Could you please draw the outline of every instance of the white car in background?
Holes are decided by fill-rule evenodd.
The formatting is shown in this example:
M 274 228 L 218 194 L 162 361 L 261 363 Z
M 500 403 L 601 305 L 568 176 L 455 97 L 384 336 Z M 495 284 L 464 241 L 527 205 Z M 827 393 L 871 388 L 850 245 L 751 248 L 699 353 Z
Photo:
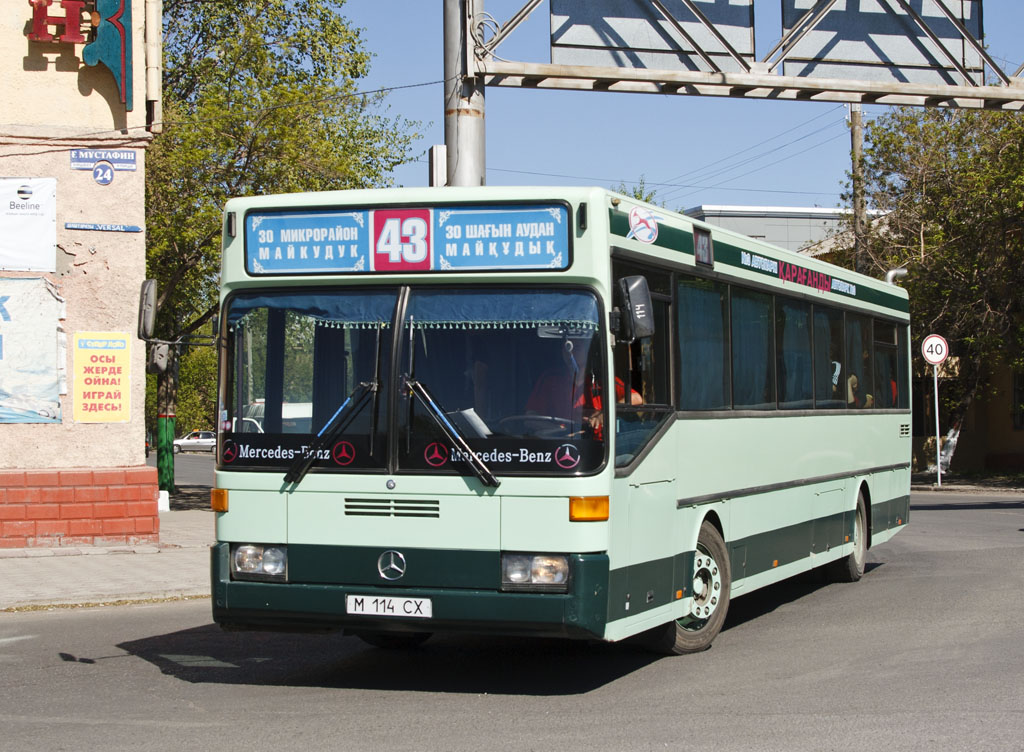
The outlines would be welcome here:
M 185 451 L 199 451 L 214 452 L 216 448 L 216 434 L 212 431 L 200 431 L 196 430 L 181 438 L 173 440 L 173 451 L 175 454 Z

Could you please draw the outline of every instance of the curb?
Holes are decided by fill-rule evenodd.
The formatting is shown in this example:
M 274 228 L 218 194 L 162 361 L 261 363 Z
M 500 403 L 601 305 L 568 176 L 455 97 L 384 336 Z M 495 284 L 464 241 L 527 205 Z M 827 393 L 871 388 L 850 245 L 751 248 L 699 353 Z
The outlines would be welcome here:
M 124 594 L 107 598 L 96 598 L 89 600 L 78 598 L 57 599 L 51 598 L 30 599 L 3 605 L 0 609 L 0 613 L 11 613 L 65 609 L 91 608 L 189 600 L 208 600 L 211 596 L 209 589 L 184 588 L 182 589 L 170 589 L 148 592 Z
M 965 484 L 943 484 L 941 487 L 936 484 L 914 484 L 910 487 L 912 492 L 922 492 L 927 493 L 931 492 L 942 493 L 948 492 L 970 494 L 1018 495 L 1024 493 L 1024 488 L 1014 487 L 1001 487 L 981 486 Z
M 174 551 L 194 549 L 206 550 L 211 545 L 187 545 L 167 544 L 147 545 L 107 547 L 69 547 L 65 548 L 55 547 L 0 549 L 0 560 L 7 559 L 39 559 L 60 558 L 74 556 L 113 556 L 135 554 L 158 554 Z

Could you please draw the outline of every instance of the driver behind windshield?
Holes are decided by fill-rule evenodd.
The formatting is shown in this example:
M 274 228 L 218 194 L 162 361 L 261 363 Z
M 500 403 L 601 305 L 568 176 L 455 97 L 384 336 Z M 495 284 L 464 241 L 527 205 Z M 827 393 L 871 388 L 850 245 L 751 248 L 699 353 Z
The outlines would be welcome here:
M 545 369 L 535 383 L 526 403 L 525 409 L 527 414 L 564 418 L 569 422 L 580 424 L 581 416 L 583 425 L 590 429 L 598 440 L 603 439 L 603 401 L 598 379 L 589 362 L 585 369 L 580 367 L 575 354 L 580 351 L 586 352 L 586 343 L 578 348 L 572 339 L 564 338 L 560 350 L 560 362 Z M 622 379 L 615 377 L 616 403 L 626 403 L 625 385 Z M 643 404 L 642 396 L 636 390 L 630 389 L 630 405 Z

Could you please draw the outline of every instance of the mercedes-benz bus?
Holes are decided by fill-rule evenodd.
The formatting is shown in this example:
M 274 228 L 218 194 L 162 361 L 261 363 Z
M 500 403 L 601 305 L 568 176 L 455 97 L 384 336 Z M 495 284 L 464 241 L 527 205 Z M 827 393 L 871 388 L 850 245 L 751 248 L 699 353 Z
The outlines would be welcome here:
M 888 539 L 908 523 L 911 450 L 908 299 L 904 289 L 598 188 L 481 187 L 366 190 L 238 198 L 225 205 L 221 278 L 219 424 L 215 489 L 216 543 L 212 550 L 213 617 L 227 629 L 343 630 L 378 646 L 414 646 L 436 632 L 479 632 L 617 641 L 634 636 L 666 654 L 707 649 L 722 626 L 731 599 L 814 568 L 841 582 L 862 577 L 867 549 Z M 259 431 L 246 426 L 259 405 Z

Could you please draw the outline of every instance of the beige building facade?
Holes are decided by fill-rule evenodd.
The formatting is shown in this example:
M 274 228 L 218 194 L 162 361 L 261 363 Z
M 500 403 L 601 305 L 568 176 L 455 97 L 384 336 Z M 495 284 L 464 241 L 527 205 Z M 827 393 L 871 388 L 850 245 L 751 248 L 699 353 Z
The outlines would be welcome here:
M 27 0 L 6 5 L 0 17 L 0 288 L 0 548 L 155 542 L 159 536 L 157 473 L 145 463 L 145 344 L 136 337 L 139 289 L 145 274 L 145 157 L 154 115 L 159 113 L 159 2 L 128 0 Z M 153 43 L 147 54 L 146 33 Z

